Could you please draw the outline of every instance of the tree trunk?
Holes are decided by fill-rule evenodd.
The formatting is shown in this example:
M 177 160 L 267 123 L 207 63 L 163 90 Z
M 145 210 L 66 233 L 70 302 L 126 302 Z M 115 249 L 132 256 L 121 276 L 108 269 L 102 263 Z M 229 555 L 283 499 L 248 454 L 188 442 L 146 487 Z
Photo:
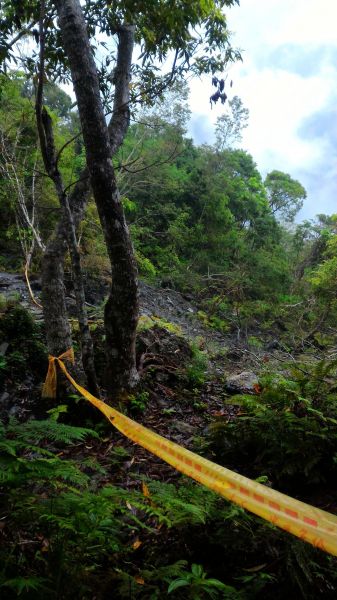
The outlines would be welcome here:
M 45 7 L 44 0 L 42 0 L 40 9 L 39 30 L 40 49 L 39 72 L 35 108 L 36 118 L 42 157 L 46 171 L 53 182 L 60 203 L 62 218 L 61 223 L 70 253 L 77 309 L 79 325 L 83 367 L 86 375 L 89 390 L 97 396 L 99 392 L 97 384 L 94 362 L 93 344 L 89 328 L 85 302 L 85 297 L 79 251 L 77 243 L 75 226 L 67 195 L 63 183 L 61 174 L 59 170 L 53 132 L 52 119 L 43 104 L 44 59 L 45 43 Z M 57 275 L 63 275 L 60 270 Z
M 72 345 L 71 334 L 66 307 L 65 290 L 63 277 L 64 261 L 67 250 L 67 244 L 64 224 L 62 218 L 57 225 L 54 233 L 48 241 L 42 264 L 42 280 L 44 319 L 46 328 L 48 349 L 51 354 L 59 355 Z M 133 28 L 122 26 L 118 33 L 119 41 L 116 67 L 115 72 L 115 94 L 112 118 L 109 123 L 109 133 L 112 155 L 116 153 L 124 140 L 129 124 L 129 85 L 131 78 L 131 67 L 134 33 Z M 76 232 L 82 219 L 91 193 L 90 176 L 87 166 L 82 171 L 78 181 L 69 197 L 69 202 L 74 220 Z
M 136 369 L 135 350 L 136 329 L 138 317 L 138 296 L 137 273 L 133 249 L 121 204 L 111 157 L 111 147 L 100 94 L 97 72 L 89 42 L 84 19 L 78 0 L 55 0 L 65 50 L 69 61 L 80 117 L 91 184 L 103 231 L 111 264 L 112 284 L 109 297 L 105 307 L 105 319 L 108 386 L 110 393 L 121 396 L 126 390 L 135 386 L 138 381 L 138 374 Z
M 66 305 L 64 285 L 64 258 L 67 247 L 65 239 L 63 234 L 64 230 L 64 215 L 58 225 L 57 229 L 50 240 L 49 240 L 44 253 L 42 263 L 42 301 L 48 349 L 49 353 L 55 356 L 59 355 L 72 346 L 72 342 L 71 331 L 68 319 Z
M 45 325 L 47 337 L 47 344 L 50 354 L 57 355 L 64 352 L 67 349 L 72 346 L 71 333 L 66 306 L 64 279 L 64 262 L 66 253 L 68 249 L 66 237 L 65 217 L 61 214 L 60 219 L 56 226 L 55 231 L 49 239 L 42 260 L 42 297 Z M 87 180 L 85 183 L 85 176 L 83 172 L 81 180 L 76 186 L 74 191 L 69 200 L 73 208 L 72 212 L 74 220 L 75 229 L 77 229 L 83 217 L 84 211 L 90 194 L 89 175 L 87 172 Z M 58 336 L 58 328 L 61 332 Z
M 73 216 L 69 206 L 69 202 L 67 197 L 63 190 L 62 182 L 60 177 L 54 181 L 57 189 L 61 205 L 65 216 L 66 234 L 71 261 L 74 290 L 75 294 L 80 335 L 81 350 L 82 362 L 87 381 L 89 391 L 97 397 L 99 397 L 99 389 L 97 383 L 94 359 L 94 349 L 89 327 L 86 306 L 80 255 L 77 243 L 76 234 Z
M 70 255 L 80 334 L 81 351 L 83 367 L 87 380 L 87 384 L 90 392 L 97 396 L 99 395 L 99 390 L 97 384 L 94 362 L 94 357 L 93 344 L 89 328 L 85 300 L 85 296 L 82 273 L 79 249 L 77 243 L 75 226 L 73 216 L 70 209 L 68 197 L 64 190 L 61 174 L 58 168 L 57 163 L 51 118 L 45 108 L 40 112 L 40 107 L 37 99 L 37 117 L 40 142 L 46 170 L 53 181 L 60 204 L 62 213 L 62 224 Z

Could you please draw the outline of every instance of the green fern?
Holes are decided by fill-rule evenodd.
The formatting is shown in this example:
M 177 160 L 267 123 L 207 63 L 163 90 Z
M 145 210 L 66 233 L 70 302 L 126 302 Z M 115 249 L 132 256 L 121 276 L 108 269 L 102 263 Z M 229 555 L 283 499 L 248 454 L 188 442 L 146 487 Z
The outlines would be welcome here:
M 2 423 L 0 427 L 0 483 L 14 486 L 19 486 L 25 483 L 29 486 L 39 481 L 62 481 L 74 485 L 83 486 L 87 485 L 89 478 L 71 461 L 65 461 L 58 457 L 48 450 L 36 445 L 40 442 L 48 440 L 59 443 L 68 444 L 74 441 L 82 441 L 87 435 L 96 436 L 95 432 L 89 429 L 60 424 L 52 420 L 36 421 L 31 420 L 24 423 L 19 423 L 12 418 L 6 428 Z
M 336 361 L 320 361 L 310 365 L 290 364 L 288 376 L 271 373 L 264 375 L 260 380 L 262 391 L 259 396 L 236 395 L 230 399 L 230 404 L 237 404 L 243 407 L 240 417 L 229 423 L 219 419 L 209 426 L 209 450 L 215 454 L 217 460 L 229 466 L 233 464 L 237 468 L 247 470 L 251 477 L 266 475 L 285 491 L 293 492 L 301 489 L 306 484 L 316 484 L 329 481 L 333 484 L 337 473 L 337 396 L 334 391 L 335 383 Z
M 11 419 L 8 425 L 7 430 L 9 434 L 14 435 L 18 439 L 28 443 L 39 443 L 45 440 L 67 444 L 77 441 L 83 441 L 87 436 L 98 437 L 97 433 L 92 429 L 81 427 L 76 427 L 60 423 L 52 419 L 44 420 L 30 420 L 24 423 L 19 424 L 15 419 Z
M 317 596 L 317 584 L 325 586 L 324 578 L 325 570 L 317 563 L 320 556 L 317 550 L 296 540 L 292 540 L 286 550 L 285 562 L 288 574 L 293 583 L 298 589 L 301 595 L 304 600 L 314 600 Z
M 217 501 L 217 496 L 211 492 L 189 481 L 184 479 L 184 483 L 177 488 L 175 485 L 154 481 L 148 482 L 152 502 L 157 508 L 157 515 L 160 522 L 164 522 L 168 527 L 172 527 L 205 524 L 208 514 Z
M 185 571 L 188 564 L 187 560 L 179 560 L 172 564 L 156 567 L 158 568 L 147 568 L 140 571 L 138 576 L 145 582 L 145 591 L 143 597 L 153 600 L 160 600 L 168 596 L 166 594 L 167 587 L 173 579 L 181 577 Z M 121 569 L 116 569 L 118 585 L 117 591 L 119 598 L 128 600 L 141 597 L 139 594 L 139 585 L 136 578 L 128 573 Z
M 37 592 L 45 589 L 45 585 L 47 581 L 47 579 L 35 576 L 25 577 L 18 577 L 6 580 L 0 583 L 0 588 L 9 588 L 13 590 L 19 596 L 24 592 L 36 591 Z

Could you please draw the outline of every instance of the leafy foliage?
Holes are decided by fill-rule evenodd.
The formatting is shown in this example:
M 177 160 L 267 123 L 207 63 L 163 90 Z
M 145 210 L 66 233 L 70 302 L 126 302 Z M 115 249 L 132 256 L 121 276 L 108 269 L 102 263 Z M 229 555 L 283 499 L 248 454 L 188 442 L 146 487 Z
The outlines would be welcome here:
M 200 386 L 204 383 L 206 376 L 208 364 L 208 359 L 206 353 L 201 350 L 195 342 L 191 344 L 192 356 L 191 362 L 187 365 L 186 369 L 186 373 L 188 380 L 191 385 L 196 387 Z
M 224 424 L 220 420 L 212 425 L 211 445 L 218 459 L 227 463 L 235 458 L 235 463 L 256 476 L 263 474 L 279 487 L 293 493 L 304 485 L 331 482 L 336 475 L 336 446 L 337 420 L 336 395 L 334 376 L 336 369 L 336 361 L 322 361 L 312 365 L 290 364 L 287 375 L 268 374 L 261 377 L 260 382 L 262 390 L 259 396 L 236 396 L 229 401 L 242 407 L 242 415 L 232 423 Z
M 87 429 L 64 426 L 54 421 L 40 421 L 38 428 L 33 421 L 22 425 L 12 420 L 6 428 L 3 424 L 0 431 L 2 477 L 0 482 L 2 493 L 0 506 L 2 523 L 5 528 L 3 532 L 12 550 L 3 562 L 0 571 L 0 584 L 11 599 L 10 590 L 28 597 L 34 592 L 36 598 L 54 598 L 54 589 L 64 598 L 71 597 L 75 585 L 83 597 L 89 597 L 92 581 L 103 574 L 105 565 L 110 564 L 103 587 L 110 586 L 113 579 L 120 579 L 122 588 L 123 577 L 119 575 L 120 565 L 134 551 L 132 541 L 136 533 L 141 534 L 155 532 L 156 527 L 187 529 L 205 523 L 209 508 L 214 505 L 215 497 L 199 488 L 192 495 L 185 485 L 178 492 L 174 486 L 148 482 L 148 494 L 128 491 L 108 484 L 95 489 L 90 478 L 80 467 L 80 463 L 62 457 L 42 446 L 47 439 L 61 447 L 94 433 Z M 160 584 L 158 590 L 166 587 L 175 576 L 183 575 L 186 562 L 182 561 L 167 571 L 167 575 L 156 573 L 157 580 Z M 92 462 L 82 461 L 82 469 L 96 473 L 106 474 Z M 27 554 L 21 546 L 21 536 L 24 531 L 31 541 L 31 551 Z M 17 559 L 21 564 L 21 576 L 16 571 Z M 34 444 L 40 439 L 40 447 Z M 46 431 L 42 439 L 42 428 Z M 21 532 L 17 537 L 16 530 Z
M 7 304 L 3 313 L 0 317 L 0 333 L 1 337 L 4 341 L 8 340 L 9 347 L 3 360 L 3 365 L 0 371 L 0 381 L 4 382 L 7 377 L 13 377 L 16 381 L 20 381 L 25 378 L 27 370 L 41 378 L 46 371 L 47 361 L 47 354 L 46 349 L 41 340 L 42 334 L 40 327 L 36 324 L 29 312 L 15 302 Z
M 289 175 L 276 170 L 270 172 L 267 176 L 264 183 L 267 190 L 269 203 L 273 214 L 277 214 L 279 218 L 290 222 L 294 220 L 296 214 L 302 207 L 306 196 L 306 192 L 302 185 L 297 181 L 292 179 Z
M 172 581 L 168 589 L 168 594 L 170 594 L 178 589 L 185 588 L 187 587 L 187 591 L 188 596 L 185 595 L 186 591 L 184 591 L 182 596 L 178 595 L 182 598 L 186 598 L 186 597 L 197 600 L 208 597 L 211 598 L 239 598 L 237 591 L 232 587 L 224 584 L 219 580 L 212 578 L 207 578 L 207 575 L 201 565 L 192 564 L 191 571 L 182 573 L 181 577 Z

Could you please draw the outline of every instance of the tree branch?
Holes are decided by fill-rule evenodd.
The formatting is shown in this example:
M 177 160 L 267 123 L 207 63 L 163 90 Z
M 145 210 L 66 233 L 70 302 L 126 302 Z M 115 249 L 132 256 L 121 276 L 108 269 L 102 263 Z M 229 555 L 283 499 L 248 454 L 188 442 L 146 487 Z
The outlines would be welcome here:
M 177 145 L 176 145 L 173 151 L 166 159 L 162 160 L 154 161 L 154 162 L 144 166 L 144 167 L 134 170 L 130 170 L 126 167 L 129 165 L 122 165 L 118 168 L 132 174 L 138 173 L 148 169 L 154 166 L 160 166 L 160 165 L 168 163 L 173 158 L 175 158 L 181 154 L 182 154 L 182 152 L 178 153 L 176 153 Z M 134 163 L 129 163 L 132 164 Z
M 33 22 L 30 24 L 24 29 L 19 32 L 18 33 L 10 42 L 6 42 L 5 44 L 8 50 L 9 49 L 10 49 L 23 37 L 34 27 L 35 23 Z

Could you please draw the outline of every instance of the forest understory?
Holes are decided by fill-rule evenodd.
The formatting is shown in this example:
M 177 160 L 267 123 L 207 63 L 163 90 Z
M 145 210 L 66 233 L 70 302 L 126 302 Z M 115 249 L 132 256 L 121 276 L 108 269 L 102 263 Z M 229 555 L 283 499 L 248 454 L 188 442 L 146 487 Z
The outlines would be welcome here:
M 335 559 L 254 516 L 181 475 L 165 463 L 121 435 L 74 390 L 57 402 L 41 400 L 41 387 L 48 365 L 43 339 L 43 319 L 31 303 L 21 274 L 1 273 L 0 280 L 3 302 L 1 310 L 1 362 L 2 469 L 1 517 L 2 593 L 4 598 L 69 598 L 75 593 L 82 599 L 129 598 L 284 598 L 285 594 L 298 598 L 334 598 L 336 593 Z M 335 362 L 322 344 L 306 343 L 294 353 L 289 352 L 289 323 L 270 323 L 267 329 L 256 321 L 248 336 L 234 330 L 224 334 L 204 323 L 205 317 L 195 297 L 141 283 L 141 312 L 137 341 L 137 361 L 142 380 L 139 388 L 129 399 L 127 413 L 138 422 L 185 447 L 231 469 L 330 512 L 336 512 L 334 447 L 337 427 L 335 400 Z M 100 303 L 90 306 L 97 372 L 103 375 L 104 365 L 102 311 Z M 88 297 L 99 293 L 89 284 Z M 31 283 L 38 296 L 39 280 Z M 67 298 L 71 306 L 71 288 Z M 76 337 L 76 319 L 72 322 Z

